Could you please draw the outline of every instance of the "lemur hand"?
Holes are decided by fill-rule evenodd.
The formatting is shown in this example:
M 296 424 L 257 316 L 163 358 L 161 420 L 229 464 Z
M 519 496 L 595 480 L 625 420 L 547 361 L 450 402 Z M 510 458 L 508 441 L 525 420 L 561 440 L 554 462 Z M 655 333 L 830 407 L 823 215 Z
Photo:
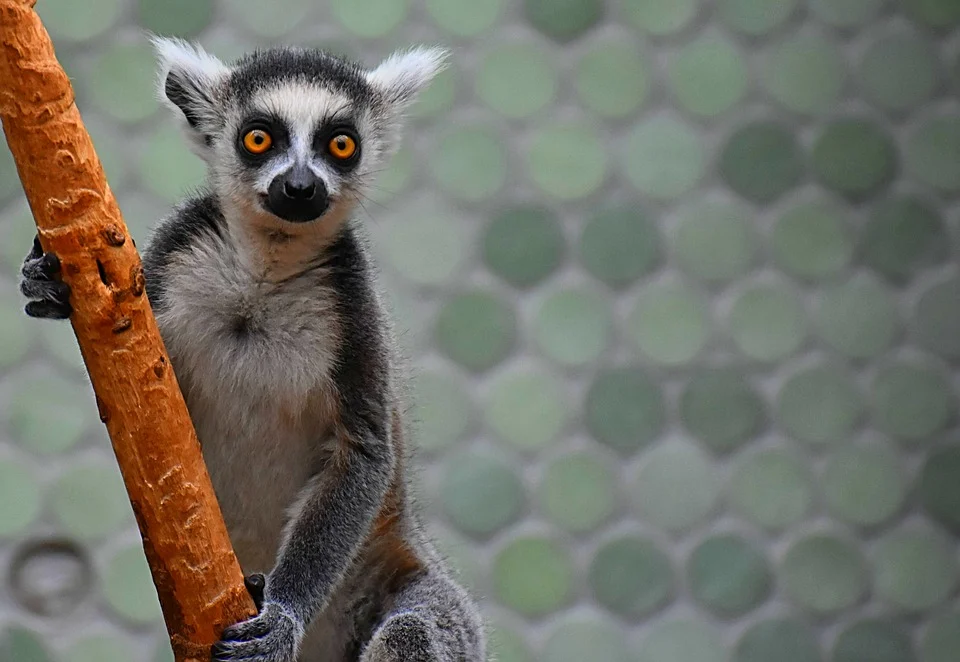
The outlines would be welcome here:
M 245 578 L 245 584 L 260 612 L 256 617 L 226 628 L 221 636 L 221 640 L 212 647 L 211 658 L 213 662 L 233 662 L 241 660 L 245 662 L 294 662 L 303 634 L 303 628 L 289 611 L 277 602 L 263 601 L 264 575 L 255 574 Z
M 60 261 L 56 254 L 43 252 L 38 237 L 35 237 L 32 249 L 23 262 L 21 270 L 20 292 L 30 300 L 25 307 L 26 315 L 37 318 L 67 319 L 73 311 L 69 301 L 70 295 L 70 286 L 57 279 L 60 269 Z

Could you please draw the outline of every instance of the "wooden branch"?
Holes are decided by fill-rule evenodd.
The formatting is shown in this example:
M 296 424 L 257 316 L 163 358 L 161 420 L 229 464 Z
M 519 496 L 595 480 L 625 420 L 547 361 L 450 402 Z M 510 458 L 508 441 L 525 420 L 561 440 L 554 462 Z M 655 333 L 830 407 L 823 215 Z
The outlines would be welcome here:
M 194 429 L 145 294 L 141 262 L 75 104 L 71 83 L 56 59 L 51 39 L 33 9 L 34 0 L 0 0 L 0 119 L 45 250 L 56 251 L 62 263 L 62 279 L 72 287 L 72 324 L 96 395 L 101 420 L 106 424 L 136 517 L 177 662 L 208 662 L 209 649 L 225 626 L 251 617 L 257 612 L 245 587 L 203 459 Z

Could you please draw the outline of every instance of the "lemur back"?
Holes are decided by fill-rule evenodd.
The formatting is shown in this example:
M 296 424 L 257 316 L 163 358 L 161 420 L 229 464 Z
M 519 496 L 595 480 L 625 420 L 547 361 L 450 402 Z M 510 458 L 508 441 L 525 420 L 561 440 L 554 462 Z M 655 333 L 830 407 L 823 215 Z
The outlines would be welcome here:
M 485 633 L 472 599 L 451 577 L 447 567 L 423 533 L 407 497 L 403 415 L 389 323 L 378 294 L 374 270 L 352 212 L 370 178 L 396 146 L 400 112 L 441 65 L 441 53 L 423 49 L 395 55 L 372 71 L 318 51 L 278 49 L 251 54 L 230 68 L 200 50 L 175 40 L 157 40 L 164 100 L 175 109 L 194 146 L 210 165 L 208 185 L 160 222 L 143 254 L 148 295 L 197 432 L 234 547 L 245 573 L 266 578 L 249 584 L 260 612 L 255 618 L 228 628 L 212 651 L 212 660 L 258 662 L 479 662 L 485 658 Z M 58 261 L 35 246 L 24 262 L 22 286 L 30 316 L 60 318 L 70 315 L 69 288 L 57 278 Z

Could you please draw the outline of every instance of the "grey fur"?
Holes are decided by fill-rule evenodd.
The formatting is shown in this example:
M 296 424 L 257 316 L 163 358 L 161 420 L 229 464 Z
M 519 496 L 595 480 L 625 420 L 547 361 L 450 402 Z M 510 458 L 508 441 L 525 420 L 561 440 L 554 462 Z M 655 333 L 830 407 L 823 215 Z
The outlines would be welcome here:
M 316 51 L 278 49 L 248 56 L 230 68 L 182 41 L 157 40 L 165 99 L 178 113 L 193 145 L 209 163 L 209 191 L 181 204 L 159 224 L 144 254 L 147 291 L 197 432 L 230 535 L 245 574 L 267 575 L 260 615 L 227 629 L 213 651 L 214 660 L 260 662 L 479 662 L 485 658 L 485 632 L 476 607 L 422 532 L 407 494 L 402 416 L 405 410 L 390 329 L 359 227 L 351 220 L 353 207 L 373 173 L 396 147 L 401 111 L 440 67 L 440 53 L 423 50 L 393 57 L 372 72 Z M 262 204 L 265 187 L 294 163 L 309 167 L 330 192 L 330 206 L 317 220 L 294 224 L 273 216 Z M 56 256 L 39 254 L 37 246 L 25 259 L 22 286 L 31 316 L 61 318 L 67 313 L 69 290 L 55 278 Z M 351 122 L 363 145 L 357 164 L 346 170 L 317 151 L 314 137 L 332 118 Z M 249 115 L 274 117 L 289 135 L 284 147 L 260 160 L 245 158 L 236 141 Z

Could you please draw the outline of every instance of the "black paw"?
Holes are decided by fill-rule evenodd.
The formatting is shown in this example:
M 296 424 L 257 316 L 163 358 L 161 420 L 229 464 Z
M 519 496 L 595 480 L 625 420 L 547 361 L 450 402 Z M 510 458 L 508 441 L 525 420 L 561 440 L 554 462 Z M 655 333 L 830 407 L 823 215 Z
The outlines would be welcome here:
M 260 573 L 255 573 L 248 576 L 244 579 L 245 586 L 252 598 L 258 612 L 261 612 L 264 599 L 265 581 L 264 575 Z
M 215 662 L 232 662 L 240 660 L 247 662 L 294 662 L 303 634 L 303 629 L 286 609 L 276 602 L 265 602 L 258 616 L 225 629 L 220 640 L 211 648 L 211 660 Z
M 61 265 L 58 256 L 53 253 L 44 253 L 40 245 L 39 238 L 35 237 L 32 249 L 25 259 L 21 269 L 20 292 L 31 301 L 25 305 L 26 315 L 37 318 L 66 319 L 72 314 L 72 308 L 70 301 L 70 286 L 58 279 Z

